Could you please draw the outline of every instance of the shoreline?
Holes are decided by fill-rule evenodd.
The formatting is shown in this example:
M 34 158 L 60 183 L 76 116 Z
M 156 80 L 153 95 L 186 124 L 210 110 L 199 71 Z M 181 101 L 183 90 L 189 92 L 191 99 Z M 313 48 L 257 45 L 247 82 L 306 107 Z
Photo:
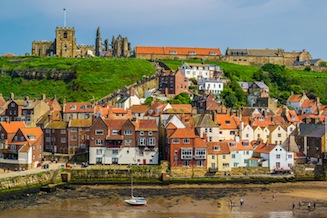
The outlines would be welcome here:
M 263 215 L 269 213 L 278 212 L 293 213 L 292 208 L 292 203 L 296 204 L 294 214 L 303 214 L 314 213 L 316 217 L 323 217 L 324 213 L 327 208 L 327 182 L 298 182 L 296 183 L 251 184 L 202 184 L 198 185 L 194 184 L 172 185 L 163 186 L 159 185 L 154 186 L 140 185 L 135 185 L 134 190 L 135 196 L 144 196 L 148 201 L 148 206 L 139 208 L 131 207 L 124 204 L 124 200 L 130 196 L 130 186 L 126 185 L 80 185 L 58 188 L 54 193 L 35 192 L 28 194 L 17 193 L 19 196 L 10 196 L 6 199 L 1 198 L 1 203 L 0 211 L 10 214 L 18 209 L 27 210 L 35 210 L 45 212 L 54 210 L 75 212 L 84 211 L 85 205 L 90 205 L 85 209 L 93 211 L 109 211 L 115 213 L 121 213 L 125 211 L 143 210 L 147 213 L 168 213 L 177 214 L 181 213 L 230 214 L 251 214 L 253 213 Z M 309 201 L 312 207 L 310 211 L 306 208 Z M 239 202 L 241 198 L 245 201 L 242 207 Z M 235 206 L 230 207 L 230 200 L 233 200 Z M 313 203 L 316 203 L 316 207 L 313 211 Z M 302 205 L 298 206 L 299 201 Z M 51 204 L 56 201 L 55 205 Z

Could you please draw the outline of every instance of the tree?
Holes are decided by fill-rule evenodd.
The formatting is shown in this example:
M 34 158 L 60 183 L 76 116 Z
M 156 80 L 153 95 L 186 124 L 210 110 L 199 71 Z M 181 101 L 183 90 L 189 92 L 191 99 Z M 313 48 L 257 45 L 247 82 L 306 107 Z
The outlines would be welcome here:
M 304 71 L 309 71 L 307 72 L 311 71 L 311 67 L 310 66 L 306 66 L 304 69 Z
M 153 99 L 154 98 L 150 96 L 149 98 L 148 96 L 144 102 L 145 105 L 150 105 L 152 103 Z

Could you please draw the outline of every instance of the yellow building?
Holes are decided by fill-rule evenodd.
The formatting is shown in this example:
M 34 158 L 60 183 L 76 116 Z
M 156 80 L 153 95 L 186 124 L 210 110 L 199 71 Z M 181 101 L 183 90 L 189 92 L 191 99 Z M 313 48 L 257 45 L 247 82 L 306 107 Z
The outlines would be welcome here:
M 207 147 L 208 154 L 207 159 L 207 168 L 208 172 L 230 172 L 231 170 L 231 159 L 229 147 L 227 143 L 228 142 L 208 142 Z

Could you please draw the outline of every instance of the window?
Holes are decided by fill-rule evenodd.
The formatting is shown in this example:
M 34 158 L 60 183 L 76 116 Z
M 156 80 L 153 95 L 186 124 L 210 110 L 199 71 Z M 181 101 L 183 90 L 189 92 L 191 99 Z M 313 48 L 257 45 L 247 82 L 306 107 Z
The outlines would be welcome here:
M 226 159 L 226 155 L 224 155 L 223 154 L 222 159 Z
M 103 145 L 103 140 L 101 139 L 96 139 L 95 144 L 98 145 Z
M 77 128 L 73 128 L 72 127 L 71 132 L 77 132 Z
M 148 133 L 148 136 L 152 136 L 153 134 L 152 130 L 151 132 L 150 130 Z
M 182 161 L 183 168 L 184 167 L 190 166 L 190 161 L 186 160 L 187 161 Z
M 125 139 L 125 144 L 126 146 L 130 146 L 131 144 L 131 139 Z
M 289 159 L 292 159 L 293 157 L 290 153 L 288 156 Z
M 0 149 L 3 149 L 3 143 L 0 143 Z
M 112 150 L 112 154 L 115 155 L 119 153 L 118 150 Z
M 228 120 L 227 120 L 224 122 L 228 125 L 230 125 L 230 121 Z
M 212 128 L 209 128 L 209 132 L 212 133 Z
M 96 149 L 96 155 L 102 155 L 103 151 L 102 153 L 102 149 Z
M 97 157 L 96 159 L 96 163 L 102 163 L 102 157 Z
M 77 140 L 77 136 L 76 135 L 72 135 L 74 136 L 71 136 L 71 141 L 76 141 Z
M 146 144 L 146 138 L 142 137 L 143 138 L 139 138 L 138 143 L 138 145 L 145 146 Z
M 140 135 L 143 136 L 144 136 L 145 132 L 144 134 L 144 131 L 140 131 Z
M 64 130 L 61 130 L 61 134 L 66 134 L 66 130 L 62 129 Z
M 236 147 L 236 142 L 230 142 L 229 146 L 230 144 L 230 147 Z
M 218 54 L 215 52 L 209 52 L 209 55 L 212 56 L 216 56 Z
M 117 130 L 112 130 L 112 135 L 117 135 L 119 131 Z
M 11 147 L 11 150 L 15 151 L 16 149 L 16 145 L 11 145 L 10 149 Z
M 235 135 L 235 131 L 230 131 L 230 135 Z
M 172 140 L 173 145 L 174 144 L 179 144 L 180 142 L 180 140 L 175 138 Z
M 214 151 L 220 151 L 220 146 L 214 146 Z
M 66 143 L 66 138 L 61 138 L 61 143 Z
M 176 55 L 178 53 L 175 51 L 170 51 L 171 56 L 172 55 Z
M 63 37 L 63 38 L 67 38 L 67 32 L 64 32 Z
M 196 52 L 192 51 L 191 52 L 190 50 L 189 55 L 196 55 Z
M 276 154 L 276 159 L 280 159 L 280 154 Z
M 15 103 L 11 103 L 11 107 L 15 107 Z
M 232 158 L 235 159 L 235 154 L 232 154 Z
M 276 168 L 280 168 L 280 162 L 276 162 Z
M 132 130 L 124 130 L 124 135 L 132 135 Z
M 233 165 L 234 167 L 238 167 L 238 163 L 234 163 Z
M 142 151 L 140 151 L 139 154 L 139 156 L 144 156 L 144 152 Z
M 281 134 L 279 132 L 278 137 L 281 137 Z
M 184 139 L 183 140 L 183 144 L 190 144 L 190 139 L 188 138 Z
M 223 163 L 223 168 L 225 168 L 229 167 L 229 163 Z
M 211 159 L 214 160 L 215 159 L 215 155 L 212 155 Z
M 208 138 L 209 143 L 210 142 L 212 141 L 212 137 L 210 135 Z
M 199 167 L 203 167 L 204 165 L 204 160 L 198 160 L 197 163 L 198 168 Z
M 245 159 L 244 162 L 244 164 L 248 164 L 249 162 L 249 160 Z
M 95 135 L 103 135 L 104 131 L 102 130 L 95 130 Z
M 148 144 L 150 147 L 150 145 L 154 146 L 155 144 L 155 137 L 150 137 L 152 138 L 148 138 Z
M 46 137 L 45 141 L 46 139 L 46 142 L 50 142 L 51 141 L 51 137 Z

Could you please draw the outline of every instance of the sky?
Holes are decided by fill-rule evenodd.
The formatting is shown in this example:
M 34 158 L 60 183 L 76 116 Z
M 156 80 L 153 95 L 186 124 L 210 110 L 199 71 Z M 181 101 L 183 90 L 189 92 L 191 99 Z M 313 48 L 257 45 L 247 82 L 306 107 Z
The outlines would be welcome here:
M 327 29 L 324 24 L 327 19 L 327 0 L 321 0 L 91 0 L 57 0 L 53 1 L 47 0 L 0 0 L 0 55 L 11 52 L 17 55 L 31 53 L 32 40 L 39 41 L 44 40 L 53 41 L 55 37 L 55 27 L 64 27 L 64 7 L 66 11 L 66 27 L 75 27 L 76 44 L 95 45 L 96 28 L 100 26 L 102 40 L 108 38 L 110 43 L 113 36 L 121 35 L 128 38 L 132 46 L 167 46 L 220 48 L 223 55 L 227 48 L 243 48 L 274 49 L 281 48 L 287 51 L 301 51 L 306 48 L 314 58 L 321 58 L 327 61 L 327 46 L 326 41 Z

